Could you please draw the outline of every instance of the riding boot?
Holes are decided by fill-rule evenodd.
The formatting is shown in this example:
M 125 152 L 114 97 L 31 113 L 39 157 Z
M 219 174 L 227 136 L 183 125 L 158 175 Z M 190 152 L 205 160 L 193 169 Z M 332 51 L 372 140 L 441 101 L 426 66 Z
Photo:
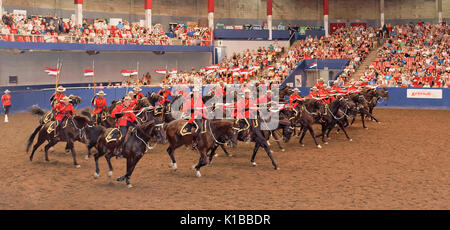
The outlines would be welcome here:
M 128 139 L 129 129 L 130 128 L 128 128 L 125 134 L 126 135 L 122 134 L 122 138 L 120 139 L 116 145 L 116 148 L 114 150 L 114 154 L 116 157 L 116 159 L 118 159 L 122 157 L 122 153 L 125 146 L 126 140 Z

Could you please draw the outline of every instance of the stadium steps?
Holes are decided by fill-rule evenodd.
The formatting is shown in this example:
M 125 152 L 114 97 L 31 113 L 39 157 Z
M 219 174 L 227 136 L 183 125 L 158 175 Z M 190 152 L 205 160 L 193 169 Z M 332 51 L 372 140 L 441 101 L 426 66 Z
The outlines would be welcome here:
M 379 46 L 378 46 L 370 51 L 368 56 L 363 60 L 361 64 L 352 76 L 351 79 L 355 80 L 355 81 L 359 80 L 366 70 L 376 58 L 377 56 L 377 51 Z

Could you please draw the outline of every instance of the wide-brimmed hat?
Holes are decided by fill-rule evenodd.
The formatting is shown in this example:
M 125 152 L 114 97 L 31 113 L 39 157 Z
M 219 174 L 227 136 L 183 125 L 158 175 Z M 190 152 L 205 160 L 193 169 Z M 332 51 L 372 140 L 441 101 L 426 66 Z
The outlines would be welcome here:
M 6 94 L 10 93 L 11 91 L 10 92 L 7 88 L 4 92 Z
M 133 94 L 135 93 L 133 91 L 129 91 L 128 94 L 128 95 Z
M 137 91 L 141 91 L 143 90 L 138 87 L 135 87 L 134 90 Z
M 107 95 L 103 92 L 105 91 L 100 91 L 95 95 Z
M 125 95 L 124 100 L 131 100 L 131 97 L 130 96 L 126 96 Z
M 64 88 L 65 87 L 60 86 L 55 90 L 58 92 L 63 92 L 67 90 Z
M 293 90 L 294 92 L 298 92 L 301 91 L 297 88 L 294 88 Z

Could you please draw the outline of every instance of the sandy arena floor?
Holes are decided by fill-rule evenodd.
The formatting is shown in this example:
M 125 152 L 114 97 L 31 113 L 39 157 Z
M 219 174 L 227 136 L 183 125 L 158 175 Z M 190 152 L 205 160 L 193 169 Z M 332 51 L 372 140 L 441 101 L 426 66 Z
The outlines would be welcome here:
M 179 169 L 175 172 L 168 168 L 169 158 L 165 145 L 158 145 L 156 149 L 146 154 L 137 166 L 131 181 L 134 187 L 129 190 L 123 182 L 116 182 L 115 178 L 124 174 L 126 159 L 112 159 L 115 171 L 112 178 L 107 176 L 108 169 L 104 157 L 99 160 L 101 175 L 97 180 L 93 178 L 95 167 L 93 158 L 85 161 L 86 149 L 82 143 L 76 143 L 77 159 L 82 168 L 75 168 L 72 163 L 72 156 L 64 153 L 64 143 L 57 144 L 54 152 L 49 154 L 50 162 L 45 164 L 43 152 L 38 149 L 31 164 L 25 150 L 25 142 L 38 123 L 38 118 L 29 114 L 14 114 L 10 116 L 10 123 L 0 123 L 3 136 L 0 144 L 0 209 L 450 209 L 450 111 L 438 110 L 376 109 L 374 113 L 383 123 L 367 122 L 369 130 L 364 130 L 359 119 L 347 130 L 354 142 L 348 142 L 343 134 L 332 133 L 330 143 L 320 150 L 315 147 L 308 133 L 305 138 L 305 147 L 299 146 L 297 136 L 285 144 L 286 152 L 281 152 L 271 140 L 275 159 L 280 167 L 278 171 L 273 170 L 269 159 L 263 150 L 259 150 L 256 160 L 259 166 L 251 167 L 250 160 L 253 144 L 239 143 L 238 147 L 230 150 L 234 157 L 228 157 L 220 150 L 212 165 L 202 168 L 202 178 L 197 178 L 190 167 L 198 161 L 198 154 L 182 147 L 175 152 Z

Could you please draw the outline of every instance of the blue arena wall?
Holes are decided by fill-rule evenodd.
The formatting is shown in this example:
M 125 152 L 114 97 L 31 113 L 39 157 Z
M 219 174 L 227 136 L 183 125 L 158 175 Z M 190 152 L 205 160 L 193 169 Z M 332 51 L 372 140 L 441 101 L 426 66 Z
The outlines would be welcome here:
M 450 88 L 442 88 L 436 90 L 442 90 L 442 99 L 419 99 L 407 98 L 407 89 L 416 89 L 414 88 L 388 88 L 390 100 L 386 101 L 380 100 L 379 107 L 400 108 L 440 109 L 450 110 Z M 54 92 L 54 88 L 27 90 L 17 90 L 13 88 L 9 88 L 12 92 L 12 100 L 11 113 L 27 112 L 32 105 L 37 105 L 42 108 L 48 110 L 50 109 L 49 99 Z M 82 102 L 78 105 L 76 109 L 91 108 L 90 102 L 94 95 L 93 89 L 77 88 L 79 89 L 67 89 L 66 94 L 68 95 L 72 94 L 82 97 Z M 105 89 L 101 89 L 108 95 L 105 96 L 109 104 L 113 100 L 123 97 L 126 93 L 126 88 L 109 88 Z M 140 87 L 144 90 L 141 92 L 145 95 L 149 92 L 155 92 L 155 93 L 161 89 L 160 87 Z M 300 96 L 306 96 L 309 94 L 310 87 L 300 87 Z
M 214 39 L 233 40 L 268 40 L 269 36 L 269 30 L 241 30 L 221 29 L 215 29 L 214 32 Z M 272 33 L 272 39 L 275 40 L 289 40 L 290 36 L 290 32 L 287 30 L 273 30 Z

